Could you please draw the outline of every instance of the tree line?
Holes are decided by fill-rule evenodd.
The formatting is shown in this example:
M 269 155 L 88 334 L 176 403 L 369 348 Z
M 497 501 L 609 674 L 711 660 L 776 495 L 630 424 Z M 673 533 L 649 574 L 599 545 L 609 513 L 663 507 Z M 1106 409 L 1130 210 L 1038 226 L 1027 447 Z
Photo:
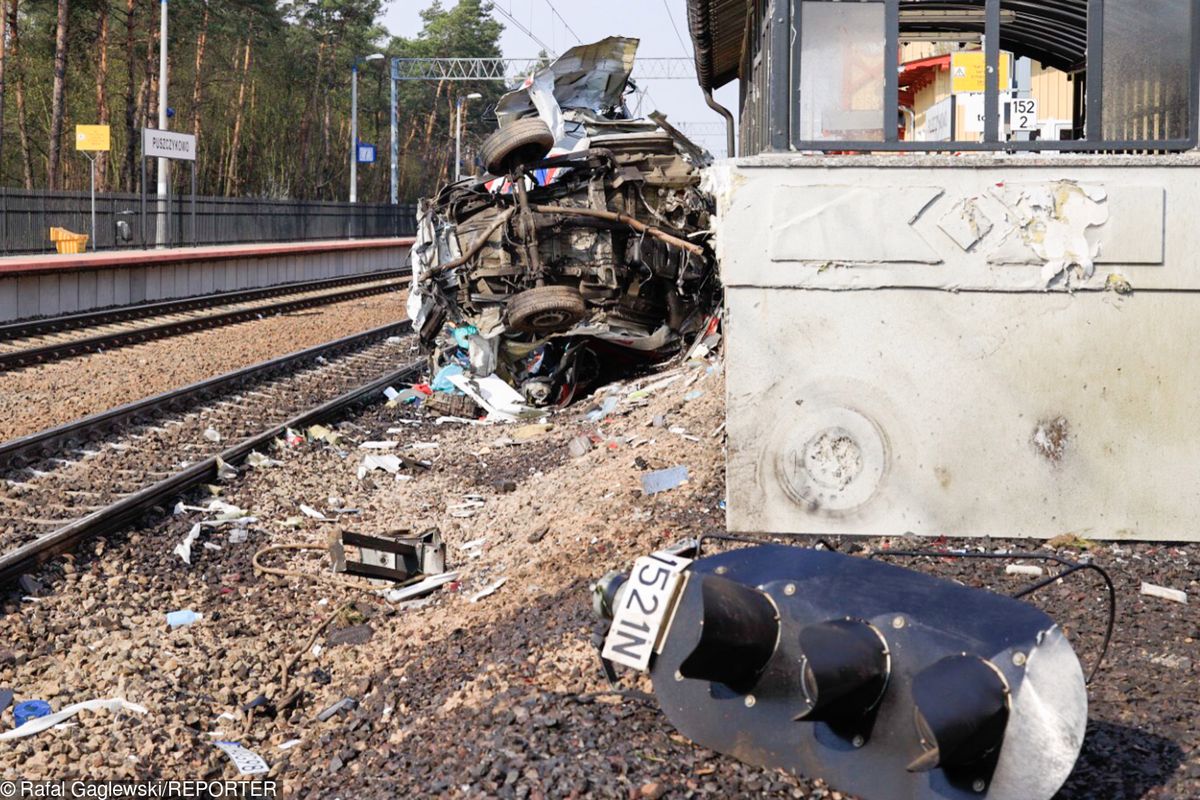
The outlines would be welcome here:
M 491 17 L 491 0 L 462 0 L 449 10 L 436 0 L 422 13 L 422 29 L 407 36 L 390 36 L 380 23 L 383 0 L 169 0 L 168 67 L 169 128 L 198 137 L 197 190 L 204 195 L 339 200 L 348 197 L 352 63 L 377 51 L 389 57 L 499 57 L 502 25 Z M 97 190 L 139 192 L 141 177 L 140 130 L 158 126 L 160 0 L 0 0 L 0 186 L 58 190 L 87 189 L 89 162 L 74 149 L 76 124 L 106 124 L 111 126 L 112 150 L 97 157 Z M 459 97 L 477 91 L 485 98 L 467 105 L 467 143 L 476 142 L 495 125 L 485 117 L 504 89 L 499 83 L 405 81 L 399 83 L 400 200 L 404 202 L 428 193 L 453 171 L 455 105 Z M 387 59 L 362 62 L 359 67 L 359 139 L 377 145 L 377 163 L 359 168 L 359 201 L 386 201 L 389 194 L 389 82 Z M 187 188 L 187 170 L 173 170 L 179 189 Z M 147 166 L 150 192 L 156 180 L 153 160 Z

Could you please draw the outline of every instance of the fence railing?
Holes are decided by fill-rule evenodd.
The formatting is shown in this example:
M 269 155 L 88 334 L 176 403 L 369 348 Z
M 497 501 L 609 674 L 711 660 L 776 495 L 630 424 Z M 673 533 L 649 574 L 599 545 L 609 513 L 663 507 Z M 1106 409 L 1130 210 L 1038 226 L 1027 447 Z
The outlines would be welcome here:
M 196 197 L 194 214 L 189 196 L 172 196 L 165 238 L 171 246 L 198 246 L 222 244 L 410 236 L 415 233 L 415 204 L 398 205 L 242 198 Z M 0 255 L 54 252 L 49 236 L 50 227 L 63 227 L 77 233 L 91 234 L 91 196 L 85 192 L 54 192 L 0 188 Z M 157 241 L 157 199 L 147 197 L 144 229 L 140 194 L 106 193 L 96 195 L 95 247 L 99 250 L 154 248 Z

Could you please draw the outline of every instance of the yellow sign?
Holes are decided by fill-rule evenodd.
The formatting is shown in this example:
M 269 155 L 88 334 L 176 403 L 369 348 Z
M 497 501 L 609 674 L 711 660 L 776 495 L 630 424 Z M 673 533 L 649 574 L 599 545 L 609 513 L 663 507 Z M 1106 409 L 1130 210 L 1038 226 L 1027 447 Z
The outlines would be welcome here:
M 951 57 L 951 91 L 956 94 L 961 93 L 986 92 L 986 60 L 985 53 L 981 51 L 954 52 Z M 1002 93 L 1010 87 L 1011 77 L 1011 54 L 1002 52 L 1000 62 L 1000 72 L 999 89 Z
M 107 152 L 111 150 L 110 125 L 76 125 L 76 149 L 80 151 L 98 151 Z

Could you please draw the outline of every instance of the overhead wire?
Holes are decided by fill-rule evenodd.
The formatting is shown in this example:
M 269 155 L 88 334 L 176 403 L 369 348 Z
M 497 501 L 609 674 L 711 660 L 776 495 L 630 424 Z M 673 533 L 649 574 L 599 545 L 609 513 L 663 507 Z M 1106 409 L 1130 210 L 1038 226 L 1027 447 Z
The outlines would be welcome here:
M 556 55 L 553 49 L 542 40 L 535 35 L 531 30 L 522 23 L 511 13 L 498 5 L 492 5 L 493 9 L 501 14 L 510 21 L 527 36 L 537 44 L 548 54 L 552 56 Z
M 685 56 L 690 58 L 691 54 L 687 46 L 684 41 L 674 17 L 671 11 L 669 0 L 663 0 L 663 4 L 674 31 L 680 44 Z
M 569 24 L 566 20 L 553 4 L 552 0 L 545 0 L 546 3 L 550 8 L 553 13 L 559 20 L 570 34 L 575 38 L 577 42 L 582 43 L 582 39 L 580 37 Z

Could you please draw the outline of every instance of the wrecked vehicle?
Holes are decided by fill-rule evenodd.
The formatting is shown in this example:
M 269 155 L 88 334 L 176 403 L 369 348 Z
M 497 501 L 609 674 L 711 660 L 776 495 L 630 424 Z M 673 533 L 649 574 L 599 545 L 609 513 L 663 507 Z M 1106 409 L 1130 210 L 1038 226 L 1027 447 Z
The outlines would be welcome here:
M 573 49 L 502 98 L 496 109 L 500 127 L 484 143 L 479 154 L 488 174 L 447 185 L 432 199 L 420 203 L 409 314 L 436 366 L 456 362 L 480 377 L 496 373 L 534 405 L 566 404 L 590 385 L 675 355 L 689 336 L 702 330 L 718 300 L 718 285 L 709 241 L 710 198 L 700 191 L 700 169 L 712 159 L 663 120 L 634 119 L 625 103 L 638 40 L 612 38 Z

